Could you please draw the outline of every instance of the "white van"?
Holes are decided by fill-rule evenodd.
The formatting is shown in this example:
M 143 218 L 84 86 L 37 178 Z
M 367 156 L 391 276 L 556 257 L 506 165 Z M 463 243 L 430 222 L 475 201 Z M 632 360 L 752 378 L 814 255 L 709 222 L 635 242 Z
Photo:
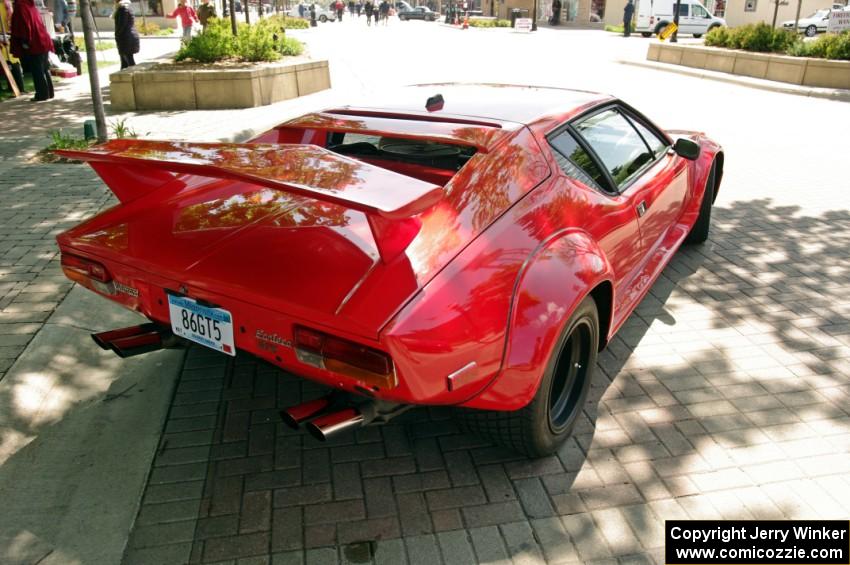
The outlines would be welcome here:
M 635 31 L 641 33 L 645 38 L 660 32 L 664 27 L 673 22 L 674 9 L 676 4 L 675 0 L 637 0 L 636 12 L 637 16 Z M 725 20 L 711 15 L 703 5 L 696 0 L 681 0 L 680 7 L 678 33 L 683 34 L 692 34 L 696 39 L 715 27 L 726 26 Z

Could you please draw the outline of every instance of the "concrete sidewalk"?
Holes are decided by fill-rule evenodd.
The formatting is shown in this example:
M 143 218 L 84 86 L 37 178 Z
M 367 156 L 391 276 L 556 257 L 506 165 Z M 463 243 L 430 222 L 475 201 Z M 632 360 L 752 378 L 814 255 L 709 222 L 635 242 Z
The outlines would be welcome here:
M 92 119 L 88 76 L 58 82 L 54 101 L 32 104 L 27 96 L 3 103 L 3 136 L 0 140 L 0 493 L 0 564 L 118 563 L 121 559 L 154 456 L 185 352 L 164 352 L 125 361 L 94 347 L 88 333 L 134 324 L 138 317 L 83 289 L 75 288 L 60 272 L 55 236 L 116 201 L 89 166 L 30 163 L 31 157 L 49 142 L 48 132 L 60 129 L 81 137 L 83 120 Z M 316 108 L 328 94 L 322 92 L 307 99 L 245 111 L 219 111 L 184 113 L 108 114 L 110 124 L 121 119 L 143 137 L 206 140 L 240 141 L 308 108 Z M 178 41 L 143 41 L 143 53 L 148 59 L 174 50 Z M 108 74 L 117 68 L 108 66 L 99 75 L 108 103 Z

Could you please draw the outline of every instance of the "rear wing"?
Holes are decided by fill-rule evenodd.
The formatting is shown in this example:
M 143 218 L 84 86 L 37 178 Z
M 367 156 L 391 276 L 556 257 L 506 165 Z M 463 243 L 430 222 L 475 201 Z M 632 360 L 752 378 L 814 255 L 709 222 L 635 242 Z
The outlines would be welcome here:
M 314 145 L 271 144 L 196 143 L 119 139 L 83 150 L 60 150 L 55 153 L 64 157 L 88 162 L 122 203 L 128 203 L 168 183 L 181 174 L 246 182 L 342 206 L 365 213 L 382 261 L 388 262 L 403 252 L 419 231 L 420 222 L 415 216 L 429 209 L 443 197 L 443 191 L 441 187 L 340 155 Z

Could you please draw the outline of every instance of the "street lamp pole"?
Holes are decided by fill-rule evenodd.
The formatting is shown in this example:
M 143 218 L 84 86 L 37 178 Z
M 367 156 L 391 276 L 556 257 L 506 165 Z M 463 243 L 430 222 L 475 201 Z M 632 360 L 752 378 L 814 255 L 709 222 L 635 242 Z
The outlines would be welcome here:
M 533 8 L 532 21 L 531 31 L 537 31 L 537 1 L 539 0 L 534 0 L 533 4 Z
M 673 33 L 670 39 L 670 43 L 677 43 L 678 38 L 677 38 L 681 0 L 676 0 L 675 7 L 673 22 L 676 27 L 676 29 Z

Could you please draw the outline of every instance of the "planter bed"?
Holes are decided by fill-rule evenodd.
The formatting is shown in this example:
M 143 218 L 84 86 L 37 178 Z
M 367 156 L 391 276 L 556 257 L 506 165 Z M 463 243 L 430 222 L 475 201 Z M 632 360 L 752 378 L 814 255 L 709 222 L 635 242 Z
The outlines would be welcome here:
M 761 53 L 712 47 L 667 44 L 658 42 L 650 43 L 647 60 L 709 70 L 812 87 L 817 87 L 850 89 L 850 61 L 842 61 L 803 57 L 795 57 L 779 54 Z
M 329 68 L 327 60 L 311 60 L 301 57 L 289 61 L 268 63 L 219 63 L 206 65 L 189 63 L 144 63 L 110 75 L 111 93 L 110 97 L 112 108 L 116 110 L 163 110 L 228 109 L 256 107 L 294 98 L 330 88 Z

